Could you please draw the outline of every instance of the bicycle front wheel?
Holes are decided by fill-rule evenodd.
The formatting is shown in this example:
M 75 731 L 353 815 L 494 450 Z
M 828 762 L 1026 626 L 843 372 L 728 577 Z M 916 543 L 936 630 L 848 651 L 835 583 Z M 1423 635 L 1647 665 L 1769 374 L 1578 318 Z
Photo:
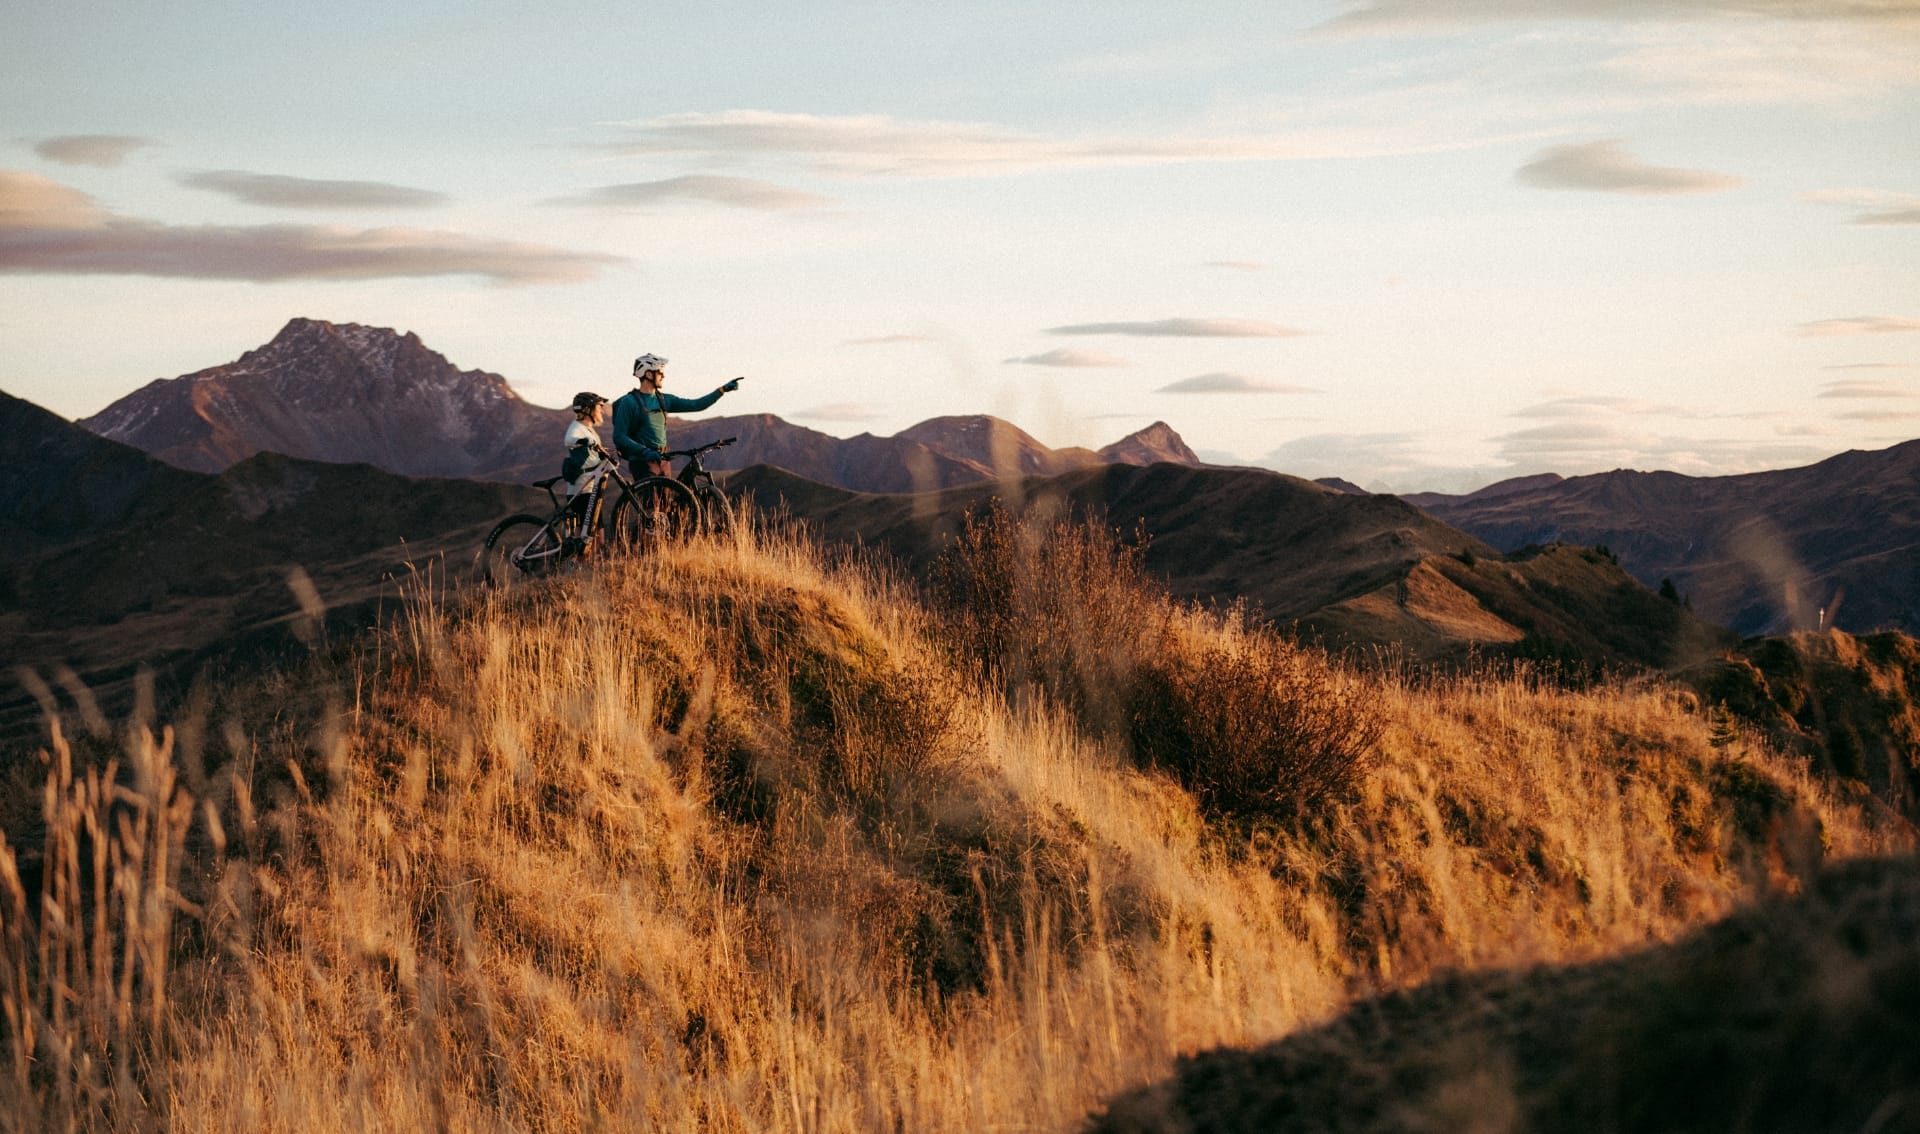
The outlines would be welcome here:
M 672 478 L 656 476 L 639 480 L 631 492 L 623 492 L 616 505 L 612 519 L 612 533 L 615 544 L 633 550 L 639 550 L 667 541 L 685 539 L 698 530 L 700 523 L 700 504 L 687 486 Z
M 702 531 L 709 535 L 722 536 L 730 534 L 733 524 L 731 505 L 725 496 L 715 486 L 703 484 L 698 488 L 697 493 L 701 513 Z
M 552 570 L 560 561 L 563 545 L 560 536 L 548 520 L 528 514 L 518 514 L 501 521 L 487 536 L 481 556 L 480 575 L 491 586 L 505 586 L 510 580 L 525 576 L 540 575 Z

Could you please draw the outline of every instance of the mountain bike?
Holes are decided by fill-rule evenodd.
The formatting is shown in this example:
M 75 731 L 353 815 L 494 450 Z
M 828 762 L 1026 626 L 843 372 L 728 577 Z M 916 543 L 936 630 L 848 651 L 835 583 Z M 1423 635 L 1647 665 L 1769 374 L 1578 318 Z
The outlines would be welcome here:
M 584 488 L 569 500 L 562 500 L 555 489 L 565 476 L 550 477 L 532 484 L 547 491 L 555 509 L 547 518 L 525 513 L 507 517 L 494 527 L 484 542 L 479 573 L 489 584 L 502 585 L 515 575 L 540 575 L 593 551 L 608 497 L 614 500 L 606 525 L 608 540 L 614 547 L 638 552 L 660 542 L 685 538 L 696 532 L 723 534 L 732 529 L 731 507 L 700 460 L 703 455 L 736 442 L 730 437 L 695 449 L 668 451 L 664 458 L 688 457 L 678 477 L 648 476 L 633 481 L 620 471 L 618 459 L 597 445 L 594 450 L 603 458 Z

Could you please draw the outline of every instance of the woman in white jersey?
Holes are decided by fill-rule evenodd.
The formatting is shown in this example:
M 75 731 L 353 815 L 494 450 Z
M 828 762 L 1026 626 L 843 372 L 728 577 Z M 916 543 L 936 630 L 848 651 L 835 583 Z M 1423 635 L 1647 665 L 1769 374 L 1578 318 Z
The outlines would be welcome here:
M 594 392 L 580 392 L 573 400 L 571 406 L 575 419 L 567 428 L 564 439 L 567 454 L 561 473 L 567 479 L 569 500 L 577 509 L 585 506 L 585 498 L 580 494 L 593 479 L 591 475 L 605 459 L 601 456 L 600 441 L 596 428 L 605 419 L 608 400 Z

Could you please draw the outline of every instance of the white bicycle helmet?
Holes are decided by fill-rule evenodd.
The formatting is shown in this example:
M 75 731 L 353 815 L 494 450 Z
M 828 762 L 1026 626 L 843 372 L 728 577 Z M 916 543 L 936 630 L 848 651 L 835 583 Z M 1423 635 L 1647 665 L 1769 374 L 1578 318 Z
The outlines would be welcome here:
M 669 361 L 665 358 L 648 352 L 636 358 L 634 364 L 634 371 L 636 375 L 649 371 L 662 370 Z

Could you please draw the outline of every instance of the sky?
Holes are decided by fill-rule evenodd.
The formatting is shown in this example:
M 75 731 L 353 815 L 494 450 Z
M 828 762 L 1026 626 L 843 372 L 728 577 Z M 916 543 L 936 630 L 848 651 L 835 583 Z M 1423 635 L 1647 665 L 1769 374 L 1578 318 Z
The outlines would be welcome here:
M 1920 0 L 1366 0 L 1234 3 L 545 3 L 0 0 L 0 389 L 79 419 L 147 383 L 235 360 L 296 316 L 409 330 L 460 367 L 499 372 L 530 402 L 561 406 L 577 391 L 624 392 L 636 354 L 667 356 L 670 389 L 693 395 L 740 374 L 748 380 L 713 413 L 768 412 L 835 435 L 890 434 L 935 415 L 994 413 L 1055 446 L 1099 446 L 1164 420 L 1206 458 L 1395 491 L 1464 491 L 1511 476 L 1637 468 L 1716 476 L 1797 465 L 1920 437 Z

